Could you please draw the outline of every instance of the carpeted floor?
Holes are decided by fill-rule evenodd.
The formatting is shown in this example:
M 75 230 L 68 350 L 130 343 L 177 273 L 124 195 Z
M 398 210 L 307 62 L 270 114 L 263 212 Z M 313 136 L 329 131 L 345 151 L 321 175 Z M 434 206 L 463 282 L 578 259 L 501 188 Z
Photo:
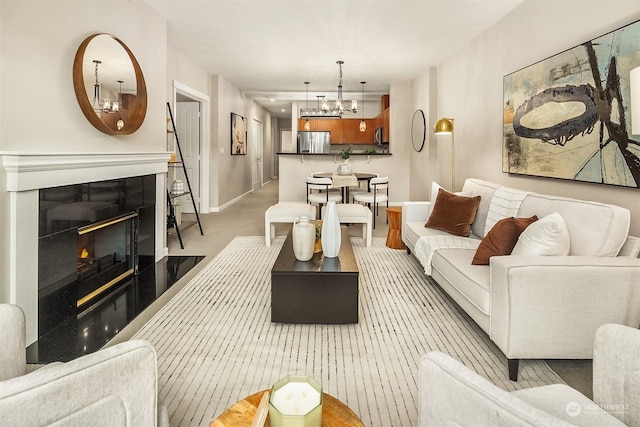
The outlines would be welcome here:
M 353 409 L 367 426 L 416 426 L 418 417 L 418 360 L 426 351 L 437 350 L 448 353 L 504 389 L 524 388 L 563 381 L 542 361 L 522 361 L 518 383 L 508 381 L 505 358 L 483 331 L 451 302 L 436 285 L 430 282 L 415 259 L 404 251 L 385 248 L 383 238 L 374 238 L 372 248 L 366 248 L 361 238 L 351 238 L 360 271 L 360 321 L 353 325 L 311 325 L 270 323 L 270 271 L 285 237 L 278 237 L 271 248 L 264 247 L 264 237 L 237 237 L 205 267 L 133 337 L 151 341 L 158 353 L 160 395 L 167 406 L 172 426 L 206 426 L 228 406 L 248 395 L 271 386 L 275 381 L 289 374 L 307 374 L 321 382 L 324 391 L 336 397 Z

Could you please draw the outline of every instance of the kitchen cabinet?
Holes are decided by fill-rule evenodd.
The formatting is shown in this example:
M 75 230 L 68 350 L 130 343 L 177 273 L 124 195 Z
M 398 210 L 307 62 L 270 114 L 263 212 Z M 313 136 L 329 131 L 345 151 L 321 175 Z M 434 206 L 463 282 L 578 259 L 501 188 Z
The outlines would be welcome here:
M 329 119 L 327 118 L 309 119 L 310 127 L 309 131 L 329 131 L 331 134 L 331 144 L 365 144 L 367 145 L 374 144 L 374 130 L 381 125 L 382 119 L 380 117 L 364 119 L 367 126 L 365 132 L 360 132 L 359 128 L 361 119 L 349 118 L 340 119 L 336 118 Z M 298 119 L 298 131 L 304 131 L 305 119 Z
M 369 145 L 374 143 L 374 139 L 375 119 L 365 119 L 366 126 L 366 130 L 363 132 L 360 131 L 360 123 L 362 119 L 343 119 L 344 123 L 344 131 L 345 137 L 344 139 L 346 144 L 358 144 Z
M 390 108 L 386 108 L 381 114 L 381 123 L 383 130 L 383 138 L 382 142 L 385 143 L 389 143 L 390 135 Z
M 330 129 L 331 135 L 331 144 L 345 144 L 344 130 L 344 126 L 343 119 L 330 119 L 326 121 L 329 122 Z

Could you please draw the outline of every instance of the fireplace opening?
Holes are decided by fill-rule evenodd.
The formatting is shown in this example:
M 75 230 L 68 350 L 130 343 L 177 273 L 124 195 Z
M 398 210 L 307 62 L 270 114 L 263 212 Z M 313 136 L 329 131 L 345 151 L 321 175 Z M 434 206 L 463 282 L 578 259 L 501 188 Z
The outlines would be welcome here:
M 78 228 L 77 265 L 78 299 L 76 303 L 77 307 L 81 308 L 123 280 L 137 273 L 136 228 L 137 213 L 132 212 L 127 214 Z
M 155 243 L 156 189 L 155 174 L 41 189 L 39 189 L 39 231 L 37 265 L 38 271 L 38 338 L 42 337 L 72 319 L 76 319 L 127 284 L 141 271 L 155 263 Z

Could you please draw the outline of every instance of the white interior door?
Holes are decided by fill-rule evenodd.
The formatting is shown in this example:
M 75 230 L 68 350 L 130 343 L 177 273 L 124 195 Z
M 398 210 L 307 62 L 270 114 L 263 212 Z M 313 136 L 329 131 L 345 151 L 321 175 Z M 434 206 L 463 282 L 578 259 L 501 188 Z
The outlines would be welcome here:
M 253 121 L 252 143 L 253 169 L 253 190 L 257 190 L 263 186 L 263 123 L 254 119 Z
M 183 157 L 183 161 L 186 167 L 191 188 L 198 211 L 201 211 L 199 204 L 200 202 L 200 144 L 200 102 L 178 102 L 176 112 L 176 128 Z M 188 197 L 184 197 L 182 203 L 182 211 L 188 213 L 194 213 L 192 204 Z

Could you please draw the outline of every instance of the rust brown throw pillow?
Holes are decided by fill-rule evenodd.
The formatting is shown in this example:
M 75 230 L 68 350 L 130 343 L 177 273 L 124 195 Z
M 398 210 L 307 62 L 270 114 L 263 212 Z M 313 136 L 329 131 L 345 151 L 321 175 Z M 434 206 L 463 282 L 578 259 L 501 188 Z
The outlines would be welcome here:
M 511 217 L 499 220 L 483 239 L 477 249 L 472 262 L 473 265 L 489 265 L 489 258 L 493 256 L 510 255 L 517 242 L 520 235 L 527 227 L 538 219 L 536 215 L 528 218 L 517 218 Z
M 480 196 L 470 197 L 459 196 L 442 189 L 439 189 L 433 210 L 425 226 L 426 227 L 441 230 L 459 236 L 468 237 L 470 232 L 471 225 L 474 221 L 481 197 Z

